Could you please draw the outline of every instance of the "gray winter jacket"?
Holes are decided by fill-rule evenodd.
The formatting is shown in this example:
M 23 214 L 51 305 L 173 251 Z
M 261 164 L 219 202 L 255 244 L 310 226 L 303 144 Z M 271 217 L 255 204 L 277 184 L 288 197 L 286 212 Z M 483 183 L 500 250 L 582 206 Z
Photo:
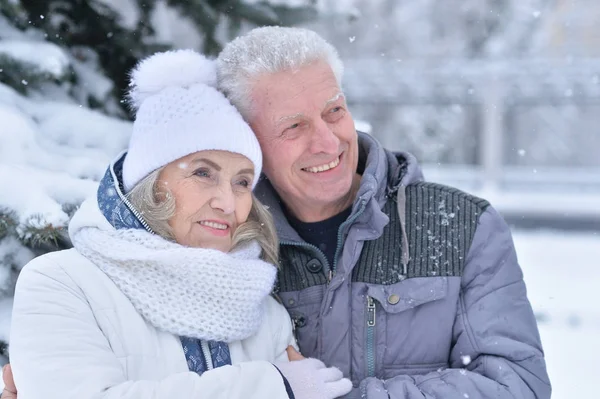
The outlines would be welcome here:
M 499 214 L 486 202 L 455 189 L 425 182 L 414 158 L 408 154 L 393 154 L 385 150 L 370 136 L 359 134 L 361 184 L 350 217 L 340 228 L 335 263 L 330 266 L 321 250 L 302 240 L 285 219 L 278 197 L 267 179 L 258 184 L 257 195 L 274 213 L 279 236 L 282 271 L 278 280 L 280 296 L 295 322 L 298 341 L 304 356 L 321 358 L 326 364 L 336 366 L 351 378 L 355 387 L 349 398 L 390 399 L 445 398 L 550 398 L 551 389 L 538 330 L 508 227 Z

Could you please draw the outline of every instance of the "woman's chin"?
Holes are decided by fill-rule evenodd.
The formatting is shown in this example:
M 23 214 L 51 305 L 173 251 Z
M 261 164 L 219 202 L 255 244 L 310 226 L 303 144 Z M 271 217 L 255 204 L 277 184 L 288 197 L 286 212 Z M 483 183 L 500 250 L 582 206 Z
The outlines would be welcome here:
M 223 238 L 221 239 L 207 239 L 204 237 L 194 241 L 193 247 L 197 248 L 210 249 L 218 250 L 222 252 L 229 252 L 231 249 L 231 240 Z
M 186 233 L 188 234 L 178 236 L 175 233 L 175 241 L 179 244 L 187 247 L 219 250 L 223 252 L 229 252 L 232 246 L 231 243 L 231 239 L 230 235 L 223 236 L 219 236 L 206 231 L 203 227 L 199 229 L 192 229 Z

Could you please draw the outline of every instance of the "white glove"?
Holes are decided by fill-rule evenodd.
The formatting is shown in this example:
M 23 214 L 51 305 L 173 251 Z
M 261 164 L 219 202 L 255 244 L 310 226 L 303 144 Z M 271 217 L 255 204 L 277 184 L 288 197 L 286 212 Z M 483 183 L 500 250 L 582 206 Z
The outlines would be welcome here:
M 334 399 L 342 396 L 350 392 L 352 388 L 352 384 L 350 380 L 343 377 L 343 373 L 338 369 L 334 367 L 326 367 L 324 363 L 319 360 L 311 358 L 301 360 L 275 364 L 287 380 L 293 392 L 296 399 Z

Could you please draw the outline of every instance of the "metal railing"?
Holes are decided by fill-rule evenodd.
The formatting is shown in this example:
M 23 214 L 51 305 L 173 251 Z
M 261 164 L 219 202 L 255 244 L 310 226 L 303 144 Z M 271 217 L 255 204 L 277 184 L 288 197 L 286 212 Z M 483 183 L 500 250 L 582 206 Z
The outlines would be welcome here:
M 600 59 L 479 62 L 455 61 L 442 64 L 419 62 L 408 63 L 375 59 L 347 60 L 344 88 L 354 116 L 369 123 L 373 134 L 389 149 L 414 151 L 422 162 L 428 178 L 469 190 L 488 197 L 507 213 L 517 218 L 521 216 L 587 220 L 600 229 Z

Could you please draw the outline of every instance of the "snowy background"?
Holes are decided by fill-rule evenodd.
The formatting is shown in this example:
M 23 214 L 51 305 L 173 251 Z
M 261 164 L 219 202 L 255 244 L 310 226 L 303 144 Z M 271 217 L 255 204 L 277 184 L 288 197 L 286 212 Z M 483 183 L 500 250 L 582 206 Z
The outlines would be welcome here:
M 161 48 L 192 47 L 213 55 L 232 37 L 256 25 L 276 23 L 306 26 L 319 32 L 337 47 L 347 66 L 344 87 L 359 128 L 374 135 L 390 149 L 411 151 L 419 157 L 428 179 L 456 186 L 490 199 L 510 223 L 532 303 L 539 322 L 555 398 L 599 398 L 596 364 L 600 354 L 600 195 L 600 3 L 596 0 L 299 0 L 174 1 L 148 0 L 142 9 L 138 0 L 92 0 L 80 2 L 0 0 L 0 267 L 0 364 L 6 361 L 11 302 L 15 279 L 23 265 L 38 254 L 70 246 L 64 228 L 80 201 L 93 194 L 109 160 L 126 147 L 131 126 L 127 109 L 120 100 L 126 88 L 125 73 L 137 59 Z

